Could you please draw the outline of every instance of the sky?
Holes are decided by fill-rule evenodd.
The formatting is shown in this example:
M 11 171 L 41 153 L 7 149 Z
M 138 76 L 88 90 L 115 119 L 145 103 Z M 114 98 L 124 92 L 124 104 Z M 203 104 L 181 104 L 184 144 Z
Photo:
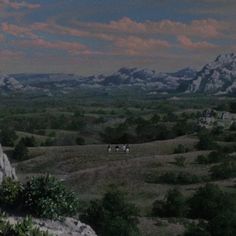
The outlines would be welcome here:
M 236 52 L 236 0 L 231 0 L 0 0 L 0 73 L 72 73 L 81 75 L 106 74 L 112 73 L 122 67 L 133 67 L 154 69 L 158 72 L 172 72 L 187 67 L 200 68 L 220 54 Z

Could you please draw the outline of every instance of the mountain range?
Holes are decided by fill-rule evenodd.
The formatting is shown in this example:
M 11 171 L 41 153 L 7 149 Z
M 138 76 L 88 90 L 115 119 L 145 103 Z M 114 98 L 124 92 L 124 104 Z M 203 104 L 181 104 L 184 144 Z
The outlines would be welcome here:
M 231 53 L 229 54 L 219 55 L 214 61 L 204 66 L 198 71 L 191 68 L 185 68 L 173 73 L 158 73 L 154 70 L 134 68 L 127 68 L 125 67 L 110 75 L 79 76 L 72 74 L 24 74 L 0 75 L 0 92 L 18 92 L 37 91 L 50 93 L 53 91 L 64 93 L 68 93 L 74 89 L 83 87 L 90 88 L 99 88 L 138 87 L 148 91 L 165 92 L 203 93 L 214 94 L 236 94 L 236 54 Z

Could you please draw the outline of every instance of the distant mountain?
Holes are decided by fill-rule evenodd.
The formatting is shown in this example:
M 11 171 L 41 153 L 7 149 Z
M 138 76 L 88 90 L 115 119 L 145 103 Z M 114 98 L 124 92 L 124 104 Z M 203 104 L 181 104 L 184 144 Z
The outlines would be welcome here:
M 2 92 L 6 92 L 19 91 L 23 89 L 24 87 L 23 85 L 14 78 L 6 75 L 0 75 L 0 89 Z
M 11 75 L 24 86 L 30 86 L 42 90 L 68 92 L 76 88 L 80 87 L 97 88 L 118 87 L 135 86 L 140 87 L 144 89 L 154 89 L 158 91 L 175 91 L 179 87 L 182 82 L 192 80 L 197 72 L 189 68 L 184 69 L 175 73 L 157 73 L 153 70 L 142 69 L 134 68 L 121 68 L 116 72 L 110 75 L 99 75 L 84 77 L 71 74 L 21 74 Z
M 24 92 L 31 91 L 37 91 L 49 94 L 50 95 L 57 93 L 69 93 L 74 90 L 80 88 L 98 88 L 102 89 L 107 88 L 111 89 L 113 88 L 136 87 L 140 88 L 148 92 L 175 92 L 196 93 L 221 94 L 229 94 L 236 93 L 236 54 L 231 53 L 231 54 L 220 55 L 212 62 L 206 65 L 199 71 L 189 68 L 185 68 L 176 72 L 170 73 L 158 73 L 154 70 L 134 68 L 129 68 L 123 67 L 116 72 L 109 75 L 80 76 L 72 74 L 18 74 L 6 76 L 0 76 L 0 91 L 20 91 Z
M 212 62 L 204 66 L 197 74 L 195 78 L 189 85 L 187 92 L 194 93 L 203 93 L 220 94 L 224 94 L 235 93 L 236 91 L 236 54 L 232 53 L 230 54 L 220 55 Z
M 110 86 L 137 86 L 145 89 L 150 89 L 150 88 L 154 89 L 158 91 L 174 91 L 179 87 L 182 82 L 188 81 L 193 79 L 197 72 L 189 68 L 179 71 L 175 73 L 157 73 L 153 70 L 133 68 L 122 68 L 116 72 L 108 76 L 99 75 L 99 77 L 89 78 L 91 79 L 90 83 L 93 81 L 97 83 L 97 85 L 109 87 Z

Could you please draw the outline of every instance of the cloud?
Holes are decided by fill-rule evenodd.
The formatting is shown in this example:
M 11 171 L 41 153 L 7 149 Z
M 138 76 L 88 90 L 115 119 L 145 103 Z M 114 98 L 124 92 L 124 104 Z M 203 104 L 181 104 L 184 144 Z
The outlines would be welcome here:
M 195 20 L 188 23 L 184 23 L 176 21 L 168 20 L 169 19 L 158 21 L 153 21 L 137 22 L 127 17 L 125 17 L 117 21 L 112 21 L 106 24 L 104 23 L 98 23 L 94 22 L 90 23 L 78 23 L 78 26 L 85 28 L 89 31 L 98 32 L 108 32 L 106 33 L 116 32 L 134 34 L 153 34 L 176 35 L 180 35 L 182 34 L 190 36 L 196 36 L 204 38 L 213 38 L 222 35 L 222 31 L 229 27 L 225 22 L 212 19 Z
M 131 36 L 129 37 L 121 37 L 114 40 L 115 51 L 119 54 L 125 54 L 131 56 L 139 55 L 139 56 L 154 54 L 158 52 L 159 50 L 168 48 L 171 46 L 167 41 L 154 39 L 146 39 L 138 37 Z
M 19 1 L 5 0 L 1 0 L 0 6 L 8 7 L 12 8 L 16 10 L 23 8 L 31 9 L 35 9 L 40 7 L 40 4 L 32 4 L 28 3 L 25 1 Z
M 215 49 L 217 46 L 216 45 L 209 43 L 205 41 L 199 42 L 194 42 L 189 38 L 183 35 L 179 36 L 178 35 L 178 40 L 181 45 L 185 48 L 193 50 L 198 50 Z
M 56 41 L 48 41 L 44 39 L 40 38 L 36 38 L 38 39 L 26 40 L 17 43 L 20 45 L 26 47 L 31 47 L 35 48 L 36 47 L 50 49 L 63 50 L 73 54 L 82 53 L 82 52 L 85 53 L 89 51 L 88 47 L 78 42 L 74 42 Z
M 10 34 L 14 36 L 21 37 L 26 36 L 33 37 L 31 38 L 37 37 L 36 34 L 34 34 L 30 28 L 31 27 L 24 27 L 11 24 L 6 23 L 2 23 L 1 26 L 2 31 L 6 33 Z
M 22 54 L 21 52 L 14 51 L 7 49 L 0 49 L 0 61 L 2 60 L 6 61 L 4 60 L 12 60 L 21 58 Z
M 4 35 L 0 34 L 0 42 L 3 42 L 5 39 Z

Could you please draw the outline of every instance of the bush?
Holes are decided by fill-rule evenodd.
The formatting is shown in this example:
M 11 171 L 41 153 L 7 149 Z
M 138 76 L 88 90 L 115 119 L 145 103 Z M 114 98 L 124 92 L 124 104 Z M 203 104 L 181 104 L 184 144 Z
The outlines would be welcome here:
M 208 232 L 207 228 L 207 224 L 203 222 L 202 222 L 198 224 L 190 224 L 187 228 L 187 229 L 183 235 L 184 236 L 210 236 L 212 235 Z
M 196 159 L 196 162 L 199 164 L 208 164 L 208 157 L 203 155 L 198 155 Z
M 185 146 L 181 144 L 179 144 L 174 150 L 174 154 L 176 154 L 185 153 L 189 151 L 189 149 L 187 148 L 185 148 Z
M 35 136 L 30 136 L 32 137 L 27 137 L 21 138 L 20 142 L 22 143 L 27 147 L 34 147 L 38 145 L 36 145 L 36 141 L 34 137 Z
M 214 236 L 223 236 L 221 235 L 228 236 L 235 236 L 236 234 L 236 212 L 234 210 L 226 209 L 220 213 L 209 222 L 208 227 L 210 233 Z
M 15 181 L 10 178 L 5 178 L 7 179 L 4 179 L 0 187 L 0 201 L 1 207 L 5 208 L 9 210 L 13 210 L 16 207 L 20 205 L 20 201 L 22 192 L 22 186 L 19 182 Z
M 227 207 L 230 201 L 228 201 L 226 194 L 225 195 L 223 191 L 221 191 L 217 185 L 210 184 L 206 184 L 204 187 L 200 187 L 193 196 L 189 199 L 188 203 L 190 208 L 190 217 L 203 219 L 210 220 L 213 218 L 220 212 Z
M 76 144 L 79 145 L 84 145 L 85 143 L 85 142 L 84 138 L 80 137 L 77 137 L 76 140 Z
M 4 128 L 1 130 L 0 137 L 0 143 L 4 146 L 14 146 L 14 143 L 17 138 L 17 136 L 14 130 L 8 128 Z
M 236 177 L 236 162 L 234 161 L 229 161 L 231 160 L 227 161 L 226 161 L 218 165 L 213 166 L 210 170 L 212 179 L 223 179 L 232 178 Z
M 107 236 L 113 235 L 116 236 L 124 236 L 122 235 L 131 236 L 136 236 L 140 235 L 137 225 L 138 221 L 137 217 L 138 213 L 137 208 L 132 204 L 128 203 L 125 197 L 124 193 L 115 188 L 111 188 L 103 197 L 101 200 L 92 201 L 82 215 L 81 218 L 82 221 L 90 225 L 95 230 L 98 235 Z
M 160 183 L 175 184 L 193 184 L 201 182 L 203 180 L 202 177 L 200 177 L 196 175 L 185 172 L 181 172 L 177 173 L 173 172 L 167 172 L 161 175 L 160 175 L 158 180 Z
M 0 229 L 1 235 L 6 236 L 21 236 L 25 235 L 36 236 L 51 236 L 47 233 L 49 232 L 40 231 L 40 229 L 33 226 L 31 218 L 27 217 L 26 218 L 14 225 L 9 224 L 5 219 L 1 218 L 0 221 Z
M 213 139 L 213 138 L 210 133 L 206 130 L 201 130 L 203 131 L 200 131 L 198 135 L 199 141 L 197 145 L 197 148 L 200 150 L 209 150 L 215 148 L 217 146 Z
M 173 190 L 169 190 L 165 198 L 165 201 L 160 201 L 158 200 L 154 202 L 153 206 L 152 213 L 154 216 L 165 217 L 184 217 L 186 214 L 187 210 L 186 201 L 184 197 L 181 192 L 176 189 L 171 189 Z
M 28 159 L 28 149 L 25 145 L 24 142 L 20 141 L 16 146 L 14 150 L 12 155 L 13 159 L 17 160 L 19 161 Z
M 210 152 L 207 156 L 201 155 L 198 156 L 196 160 L 198 162 L 196 163 L 203 164 L 211 164 L 216 163 L 229 159 L 230 157 L 226 154 L 221 151 L 212 151 L 214 152 Z
M 185 165 L 186 158 L 182 156 L 178 157 L 176 157 L 175 160 L 175 164 L 180 167 L 184 167 Z
M 40 177 L 35 177 L 33 178 L 25 184 L 23 192 L 23 202 L 24 208 L 26 212 L 34 216 L 52 219 L 59 219 L 65 216 L 72 216 L 77 213 L 78 207 L 78 200 L 74 193 L 67 190 L 62 183 L 55 178 L 50 176 L 42 176 Z

